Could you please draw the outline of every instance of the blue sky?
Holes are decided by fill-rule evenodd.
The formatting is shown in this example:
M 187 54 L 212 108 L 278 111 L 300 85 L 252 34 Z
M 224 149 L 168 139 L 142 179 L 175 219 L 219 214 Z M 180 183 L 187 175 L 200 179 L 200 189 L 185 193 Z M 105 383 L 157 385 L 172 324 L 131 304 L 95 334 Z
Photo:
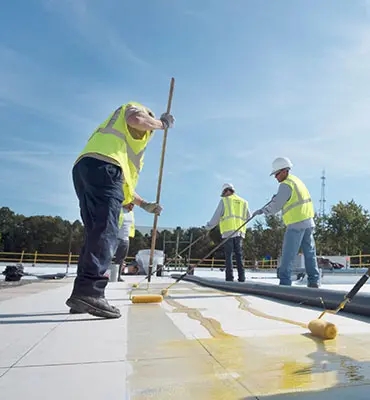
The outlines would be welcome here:
M 209 220 L 217 205 L 222 184 L 231 181 L 253 210 L 263 205 L 276 192 L 277 182 L 269 176 L 272 160 L 278 156 L 289 156 L 294 164 L 293 172 L 305 181 L 318 209 L 319 205 L 321 171 L 325 167 L 327 176 L 327 211 L 334 203 L 353 199 L 370 209 L 369 171 L 370 158 L 370 2 L 363 0 L 275 0 L 228 0 L 135 0 L 14 0 L 3 3 L 0 18 L 0 116 L 2 128 L 1 143 L 0 206 L 8 206 L 18 213 L 56 215 L 72 220 L 80 217 L 71 177 L 73 162 L 95 128 L 119 105 L 132 100 L 147 104 L 157 115 L 165 111 L 171 75 L 177 79 L 172 108 L 177 126 L 169 132 L 161 199 L 164 209 L 159 221 L 160 226 L 202 226 Z M 148 200 L 155 200 L 163 132 L 157 131 L 147 149 L 137 191 Z M 137 208 L 137 225 L 151 225 L 154 217 Z

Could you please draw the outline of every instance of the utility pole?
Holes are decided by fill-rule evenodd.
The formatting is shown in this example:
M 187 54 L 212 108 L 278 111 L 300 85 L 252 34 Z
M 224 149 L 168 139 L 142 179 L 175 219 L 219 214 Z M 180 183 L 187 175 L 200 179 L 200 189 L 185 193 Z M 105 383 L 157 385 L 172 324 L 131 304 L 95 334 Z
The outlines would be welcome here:
M 326 186 L 326 182 L 325 169 L 322 171 L 321 182 L 321 189 L 320 208 L 320 215 L 321 217 L 325 217 L 325 212 L 326 212 L 325 208 L 326 198 L 325 190 Z

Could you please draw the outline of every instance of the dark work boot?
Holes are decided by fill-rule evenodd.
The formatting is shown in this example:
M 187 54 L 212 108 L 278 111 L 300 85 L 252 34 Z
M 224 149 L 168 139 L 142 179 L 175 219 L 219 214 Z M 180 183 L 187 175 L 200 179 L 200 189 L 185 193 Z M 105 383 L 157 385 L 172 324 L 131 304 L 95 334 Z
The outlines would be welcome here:
M 312 288 L 319 288 L 319 284 L 317 283 L 308 283 L 307 287 Z
M 72 295 L 66 302 L 67 306 L 69 306 L 74 313 L 88 313 L 92 315 L 97 317 L 108 318 L 118 318 L 122 316 L 119 309 L 109 304 L 105 298 L 99 297 L 100 298 L 89 296 L 78 296 Z

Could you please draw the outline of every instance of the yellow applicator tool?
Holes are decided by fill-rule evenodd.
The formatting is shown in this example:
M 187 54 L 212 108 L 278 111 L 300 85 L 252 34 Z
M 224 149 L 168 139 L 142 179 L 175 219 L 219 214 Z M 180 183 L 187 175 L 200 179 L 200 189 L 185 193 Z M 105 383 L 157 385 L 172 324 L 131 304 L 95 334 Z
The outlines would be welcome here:
M 341 304 L 334 310 L 327 310 L 323 311 L 317 319 L 313 320 L 308 324 L 308 328 L 314 336 L 319 337 L 323 339 L 333 339 L 336 337 L 338 332 L 337 327 L 333 323 L 327 322 L 321 319 L 326 313 L 337 314 L 340 310 L 344 308 L 347 303 L 349 303 L 367 281 L 370 276 L 370 267 L 367 271 L 360 279 L 351 290 L 345 297 Z
M 160 166 L 159 173 L 157 192 L 156 201 L 159 205 L 160 199 L 161 187 L 163 171 L 167 137 L 168 128 L 165 128 L 164 133 L 162 147 Z M 148 284 L 149 284 L 152 273 L 153 256 L 155 247 L 156 240 L 157 224 L 158 218 L 158 214 L 154 214 L 154 218 L 150 255 L 149 263 Z M 131 292 L 129 297 L 133 303 L 155 303 L 160 302 L 164 299 L 159 295 L 137 295 L 131 297 Z M 172 100 L 175 82 L 175 78 L 171 78 L 169 94 L 167 106 L 167 112 L 169 115 L 171 108 Z
M 159 295 L 133 295 L 131 299 L 132 303 L 159 303 L 163 301 L 163 296 Z

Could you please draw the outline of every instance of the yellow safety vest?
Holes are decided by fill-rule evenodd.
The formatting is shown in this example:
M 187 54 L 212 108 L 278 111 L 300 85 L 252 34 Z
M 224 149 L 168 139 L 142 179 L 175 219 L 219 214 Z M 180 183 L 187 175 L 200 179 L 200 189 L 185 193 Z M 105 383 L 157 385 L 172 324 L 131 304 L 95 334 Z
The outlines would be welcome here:
M 224 209 L 224 213 L 220 220 L 220 229 L 221 235 L 230 233 L 236 230 L 247 220 L 248 210 L 248 202 L 242 198 L 235 194 L 231 195 L 223 198 Z M 245 233 L 247 228 L 246 224 L 238 231 Z
M 129 237 L 133 238 L 135 235 L 135 224 L 134 215 L 133 211 L 129 211 L 131 212 L 127 213 L 131 215 L 132 222 L 130 228 Z M 124 213 L 122 209 L 122 207 L 120 212 L 119 219 L 119 229 L 121 229 L 123 224 L 124 218 Z
M 311 197 L 309 192 L 306 186 L 300 179 L 293 175 L 288 175 L 288 178 L 281 182 L 290 186 L 292 190 L 292 194 L 290 198 L 283 207 L 282 211 L 282 215 L 285 225 L 289 225 L 294 223 L 303 221 L 314 217 L 314 209 Z
M 133 138 L 128 129 L 125 118 L 125 112 L 127 105 L 123 105 L 116 110 L 94 131 L 85 147 L 78 157 L 77 161 L 84 155 L 91 153 L 97 153 L 107 157 L 113 160 L 122 168 L 124 179 L 123 187 L 124 197 L 124 205 L 133 201 L 135 189 L 138 181 L 139 174 L 143 166 L 144 153 L 147 145 L 152 136 L 150 131 L 146 131 L 141 139 L 137 139 Z M 129 104 L 146 108 L 139 103 L 131 102 Z

